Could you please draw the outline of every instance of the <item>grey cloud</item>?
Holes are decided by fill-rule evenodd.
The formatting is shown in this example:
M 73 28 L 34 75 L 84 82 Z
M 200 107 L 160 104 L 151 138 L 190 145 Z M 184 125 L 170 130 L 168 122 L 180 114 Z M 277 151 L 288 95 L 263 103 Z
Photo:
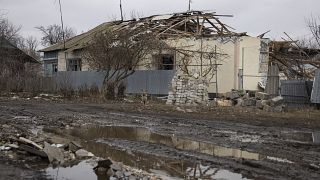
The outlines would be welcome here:
M 223 21 L 235 28 L 240 32 L 247 32 L 251 35 L 257 35 L 271 29 L 273 31 L 268 35 L 272 38 L 280 38 L 285 30 L 294 36 L 302 36 L 308 33 L 304 20 L 312 15 L 320 15 L 317 10 L 320 5 L 320 0 L 306 0 L 302 1 L 296 0 L 193 0 L 192 9 L 199 10 L 212 10 L 220 14 L 233 14 L 234 18 L 222 18 Z M 8 12 L 7 17 L 15 24 L 23 26 L 22 31 L 25 36 L 30 35 L 34 35 L 40 38 L 40 33 L 33 27 L 41 25 L 47 25 L 55 23 L 60 23 L 59 15 L 58 0 L 0 0 L 0 9 L 4 9 Z M 65 24 L 76 29 L 78 33 L 86 31 L 104 22 L 109 21 L 114 17 L 119 18 L 119 0 L 61 0 L 63 7 L 64 18 Z M 188 0 L 122 0 L 126 17 L 129 18 L 133 10 L 146 16 L 154 14 L 161 14 L 184 11 L 187 10 Z

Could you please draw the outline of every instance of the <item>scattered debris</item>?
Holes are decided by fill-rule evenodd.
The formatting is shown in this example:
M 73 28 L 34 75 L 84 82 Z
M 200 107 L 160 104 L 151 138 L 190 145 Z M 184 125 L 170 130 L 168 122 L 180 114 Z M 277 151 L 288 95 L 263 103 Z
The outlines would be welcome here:
M 0 151 L 7 151 L 11 149 L 10 147 L 6 146 L 0 146 Z
M 152 179 L 154 176 L 147 172 L 140 170 L 135 169 L 124 165 L 121 163 L 113 162 L 112 160 L 108 159 L 104 160 L 100 160 L 98 161 L 98 165 L 95 167 L 93 169 L 97 175 L 106 175 L 111 179 Z
M 44 142 L 44 151 L 47 155 L 48 156 L 49 162 L 57 162 L 59 164 L 63 164 L 65 161 L 64 154 L 62 150 L 60 148 L 53 146 L 46 142 Z
M 20 149 L 29 153 L 35 155 L 45 158 L 47 158 L 47 154 L 41 149 L 41 150 L 34 147 L 28 146 L 29 145 L 20 144 L 19 149 Z
M 69 151 L 73 152 L 74 153 L 80 149 L 82 148 L 82 146 L 76 142 L 73 141 L 68 144 Z
M 92 153 L 87 151 L 83 149 L 80 149 L 75 152 L 76 157 L 81 158 L 93 157 L 95 155 L 93 154 Z
M 33 146 L 39 149 L 40 150 L 41 150 L 44 148 L 42 147 L 36 143 L 30 140 L 23 137 L 19 137 L 19 139 L 21 143 L 25 143 L 25 144 Z
M 216 102 L 217 106 L 224 107 L 231 107 L 233 104 L 234 103 L 230 100 L 218 100 L 217 98 Z
M 230 100 L 234 100 L 240 98 L 240 92 L 238 91 L 232 90 L 231 92 L 227 92 L 226 95 L 226 99 Z
M 271 99 L 270 104 L 272 107 L 278 106 L 283 104 L 284 101 L 282 100 L 284 100 L 283 97 L 279 96 L 276 97 Z
M 259 100 L 268 100 L 270 98 L 269 94 L 262 92 L 256 92 L 255 95 L 256 99 Z
M 244 95 L 243 95 L 238 91 L 233 90 L 230 92 L 226 93 L 226 97 L 224 98 L 215 98 L 214 101 L 213 105 L 221 107 L 229 107 L 233 106 L 240 107 L 253 107 L 269 112 L 282 112 L 286 110 L 286 106 L 284 105 L 284 101 L 283 97 L 279 96 L 270 99 L 271 96 L 269 94 L 262 92 L 249 92 Z

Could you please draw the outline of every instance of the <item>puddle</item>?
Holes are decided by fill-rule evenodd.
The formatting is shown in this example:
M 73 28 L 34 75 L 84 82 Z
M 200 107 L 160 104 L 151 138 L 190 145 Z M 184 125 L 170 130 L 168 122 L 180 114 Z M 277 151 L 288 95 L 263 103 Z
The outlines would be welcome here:
M 239 149 L 228 148 L 212 144 L 199 141 L 195 141 L 176 137 L 175 135 L 168 136 L 155 133 L 146 128 L 134 127 L 95 127 L 93 128 L 89 128 L 86 130 L 79 130 L 77 129 L 71 130 L 70 134 L 74 136 L 89 140 L 104 139 L 115 139 L 113 138 L 135 141 L 142 141 L 156 144 L 160 144 L 164 145 L 178 149 L 198 152 L 209 155 L 220 157 L 230 157 L 247 159 L 254 160 L 259 160 L 267 158 L 259 154 L 241 150 Z
M 309 143 L 320 144 L 320 132 L 289 132 L 285 131 L 287 132 L 281 132 L 280 136 L 284 139 L 292 140 L 293 141 L 305 143 Z
M 320 144 L 320 132 L 315 132 L 313 133 L 312 134 L 312 139 L 313 143 L 318 144 Z
M 196 152 L 217 157 L 226 157 L 262 161 L 273 161 L 279 163 L 286 163 L 290 164 L 295 163 L 289 160 L 260 154 L 243 150 L 219 146 L 209 143 L 176 137 L 175 135 L 163 135 L 155 133 L 146 128 L 136 127 L 106 126 L 108 127 L 83 127 L 80 129 L 70 129 L 62 132 L 81 139 L 81 143 L 83 147 L 97 156 L 104 158 L 110 158 L 117 162 L 121 162 L 125 165 L 137 169 L 141 169 L 164 179 L 191 179 L 195 177 L 205 179 L 225 179 L 234 180 L 250 178 L 246 177 L 239 173 L 235 173 L 228 170 L 210 166 L 197 162 L 190 162 L 176 159 L 161 157 L 157 157 L 151 154 L 141 153 L 143 151 L 133 152 L 128 147 L 118 148 L 122 146 L 116 148 L 105 142 L 115 141 L 128 142 L 134 142 L 141 141 L 159 145 L 159 144 L 180 150 Z M 92 170 L 93 165 L 83 162 L 71 168 L 60 168 L 58 179 L 99 179 Z M 319 142 L 319 133 L 305 133 L 301 134 L 293 133 L 285 133 L 283 137 L 300 141 L 304 141 Z M 57 170 L 48 168 L 47 173 L 51 176 L 56 177 Z M 139 145 L 144 143 L 135 143 Z
M 163 157 L 158 157 L 151 154 L 147 154 L 139 152 L 135 152 L 130 150 L 116 148 L 111 146 L 106 143 L 98 143 L 103 142 L 102 139 L 106 141 L 109 139 L 120 139 L 134 141 L 140 141 L 164 145 L 178 149 L 194 151 L 210 155 L 222 157 L 228 156 L 240 158 L 253 159 L 258 160 L 263 158 L 258 154 L 240 150 L 222 147 L 207 143 L 178 138 L 175 135 L 167 136 L 155 133 L 146 128 L 134 127 L 84 127 L 81 129 L 73 129 L 64 131 L 62 132 L 82 139 L 81 144 L 83 148 L 102 158 L 110 158 L 114 161 L 121 162 L 125 165 L 137 169 L 141 169 L 153 174 L 157 177 L 170 180 L 179 179 L 191 179 L 195 178 L 210 179 L 218 179 L 222 177 L 226 180 L 237 180 L 248 179 L 241 174 L 232 172 L 228 170 L 202 164 L 199 162 L 191 162 L 182 160 Z M 71 168 L 60 168 L 58 178 L 59 180 L 70 179 L 97 179 L 97 177 L 92 170 L 92 166 L 83 162 L 78 165 Z M 48 168 L 47 173 L 51 176 L 56 177 L 57 169 Z M 79 174 L 85 174 L 83 177 Z M 74 176 L 73 173 L 78 174 Z
M 93 165 L 85 161 L 83 161 L 76 165 L 71 167 L 60 167 L 54 168 L 50 167 L 45 170 L 47 171 L 45 171 L 49 179 L 50 178 L 58 180 L 92 180 L 99 179 L 93 170 Z M 106 178 L 107 177 L 103 178 L 106 179 Z
M 112 160 L 119 162 L 121 162 L 127 166 L 133 167 L 135 169 L 141 169 L 153 174 L 157 177 L 166 180 L 176 180 L 191 179 L 195 178 L 210 179 L 239 180 L 248 180 L 242 174 L 234 173 L 230 171 L 210 166 L 205 166 L 197 163 L 185 161 L 169 159 L 168 158 L 158 157 L 141 153 L 115 149 L 105 144 L 98 144 L 92 141 L 87 143 L 82 143 L 85 149 L 87 149 L 94 153 L 94 154 L 103 158 L 107 158 L 111 157 Z M 94 179 L 101 180 L 108 179 L 110 178 L 104 175 L 97 176 L 92 169 L 94 166 L 92 162 L 84 161 L 72 167 L 48 168 L 45 171 L 49 178 L 52 178 L 58 180 L 88 180 Z M 202 173 L 200 175 L 200 169 Z

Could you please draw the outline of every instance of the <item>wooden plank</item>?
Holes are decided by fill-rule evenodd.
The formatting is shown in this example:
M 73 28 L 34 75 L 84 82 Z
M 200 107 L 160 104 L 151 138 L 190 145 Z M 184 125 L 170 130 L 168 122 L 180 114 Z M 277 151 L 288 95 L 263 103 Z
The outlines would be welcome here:
M 26 151 L 31 154 L 32 154 L 45 158 L 47 158 L 47 154 L 42 150 L 39 150 L 30 146 L 22 144 L 20 146 L 19 144 L 19 149 Z

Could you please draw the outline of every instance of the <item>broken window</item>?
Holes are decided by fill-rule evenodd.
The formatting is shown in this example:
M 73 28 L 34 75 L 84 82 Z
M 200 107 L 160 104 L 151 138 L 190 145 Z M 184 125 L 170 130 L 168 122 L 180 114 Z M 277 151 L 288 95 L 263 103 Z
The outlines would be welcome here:
M 81 71 L 81 59 L 79 58 L 75 59 L 68 59 L 68 64 L 67 68 L 68 66 L 67 70 L 70 71 Z
M 58 70 L 58 68 L 57 64 L 53 64 L 52 66 L 53 70 L 53 74 L 57 74 Z
M 158 70 L 174 70 L 174 56 L 169 54 L 165 54 L 167 55 L 159 55 L 158 60 Z

